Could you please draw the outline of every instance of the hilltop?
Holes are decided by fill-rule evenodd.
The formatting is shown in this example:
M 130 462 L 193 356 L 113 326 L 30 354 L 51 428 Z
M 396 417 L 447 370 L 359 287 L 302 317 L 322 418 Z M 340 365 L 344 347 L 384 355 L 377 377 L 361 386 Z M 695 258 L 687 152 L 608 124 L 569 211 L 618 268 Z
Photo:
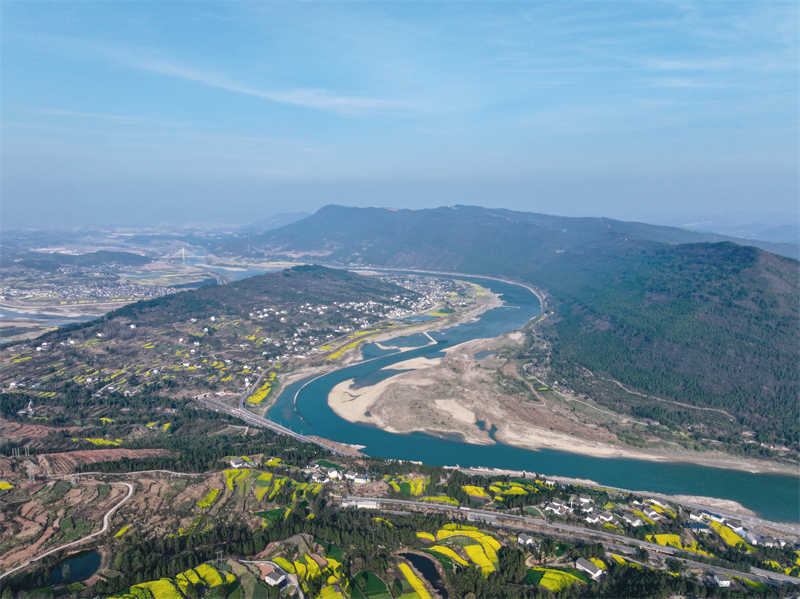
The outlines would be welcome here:
M 261 381 L 249 403 L 256 405 L 274 393 L 278 368 L 313 355 L 323 360 L 338 344 L 354 344 L 348 338 L 371 324 L 387 320 L 387 315 L 412 309 L 420 296 L 415 292 L 379 279 L 319 266 L 299 266 L 283 271 L 252 277 L 224 286 L 210 286 L 129 304 L 92 321 L 63 327 L 42 336 L 34 345 L 7 345 L 0 356 L 0 383 L 9 391 L 0 395 L 0 414 L 12 418 L 32 401 L 31 414 L 55 424 L 90 417 L 119 419 L 123 411 L 130 422 L 149 421 L 164 408 L 173 409 L 184 406 L 181 399 L 203 393 L 239 395 L 257 380 Z

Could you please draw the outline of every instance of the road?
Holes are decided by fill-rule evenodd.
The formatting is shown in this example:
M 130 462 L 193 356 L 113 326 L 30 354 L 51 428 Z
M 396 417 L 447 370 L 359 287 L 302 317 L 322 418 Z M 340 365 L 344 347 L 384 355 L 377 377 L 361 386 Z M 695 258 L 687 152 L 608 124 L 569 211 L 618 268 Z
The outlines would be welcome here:
M 531 526 L 538 526 L 548 531 L 553 530 L 568 532 L 572 534 L 603 540 L 605 545 L 611 543 L 634 544 L 656 553 L 674 556 L 682 550 L 668 546 L 664 546 L 603 531 L 598 531 L 568 524 L 548 522 L 542 519 L 530 517 L 502 514 L 497 512 L 474 509 L 467 511 L 462 510 L 455 506 L 433 502 L 418 502 L 407 500 L 391 499 L 372 497 L 363 497 L 353 498 L 343 497 L 349 499 L 373 500 L 385 504 L 401 505 L 421 509 L 434 509 L 464 515 L 468 514 L 486 518 L 492 522 L 498 518 L 527 525 L 518 528 L 526 528 L 530 530 Z M 783 574 L 756 568 L 752 568 L 751 574 L 757 577 L 795 584 L 800 584 L 800 579 Z M 698 562 L 687 562 L 696 567 L 722 572 L 737 576 L 748 577 L 746 573 Z
M 113 507 L 104 515 L 102 529 L 83 538 L 66 544 L 46 552 L 33 559 L 28 562 L 0 575 L 0 580 L 28 566 L 29 565 L 55 553 L 67 548 L 82 544 L 93 538 L 103 534 L 108 530 L 110 519 L 114 512 L 130 499 L 133 493 L 134 489 L 130 483 L 121 482 L 119 483 L 111 483 L 125 486 L 128 490 L 127 495 L 117 504 Z
M 261 372 L 261 373 L 251 385 L 247 387 L 240 397 L 239 402 L 239 409 L 243 411 L 245 410 L 245 401 L 257 388 L 264 376 L 273 371 L 272 369 L 268 369 Z
M 673 497 L 656 493 L 619 488 L 607 485 L 590 484 L 589 482 L 579 482 L 578 484 L 588 487 L 595 487 L 603 489 L 609 489 L 623 493 L 662 499 L 695 510 L 705 510 L 722 515 L 728 519 L 738 520 L 751 526 L 760 525 L 792 534 L 797 538 L 800 538 L 800 525 L 773 522 L 755 517 L 747 516 L 724 510 L 696 503 L 678 500 Z M 525 473 L 481 468 L 461 468 L 460 471 L 467 474 L 476 475 L 495 476 L 506 473 L 523 479 Z M 576 484 L 574 480 L 557 476 L 546 475 L 547 480 L 551 480 L 563 485 Z
M 317 445 L 331 452 L 336 455 L 345 456 L 352 455 L 334 448 L 322 442 L 295 432 L 290 429 L 272 421 L 251 413 L 244 409 L 238 408 L 233 408 L 214 398 L 209 394 L 195 397 L 195 400 L 209 408 L 227 413 L 232 416 L 242 419 L 250 425 L 260 428 L 267 428 L 277 433 L 289 436 L 303 442 Z

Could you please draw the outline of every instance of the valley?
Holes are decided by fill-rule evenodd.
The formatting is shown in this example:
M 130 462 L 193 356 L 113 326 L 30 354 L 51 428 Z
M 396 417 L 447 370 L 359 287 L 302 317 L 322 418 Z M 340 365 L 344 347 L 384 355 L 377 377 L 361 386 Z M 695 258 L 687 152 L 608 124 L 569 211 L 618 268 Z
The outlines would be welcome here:
M 98 555 L 99 568 L 69 591 L 129 597 L 174 595 L 365 597 L 380 586 L 388 597 L 498 592 L 550 596 L 570 586 L 613 597 L 637 562 L 656 585 L 673 585 L 664 560 L 681 562 L 680 588 L 712 588 L 708 571 L 732 575 L 739 593 L 788 593 L 795 574 L 790 552 L 796 536 L 797 446 L 775 426 L 753 418 L 752 406 L 710 398 L 691 385 L 670 392 L 641 378 L 621 376 L 619 344 L 636 313 L 640 332 L 657 316 L 661 323 L 687 318 L 698 324 L 719 310 L 664 312 L 672 299 L 652 289 L 678 285 L 680 265 L 653 266 L 643 309 L 627 281 L 643 278 L 639 263 L 616 263 L 607 246 L 573 249 L 575 257 L 541 261 L 538 274 L 522 276 L 505 266 L 482 279 L 447 256 L 446 271 L 404 270 L 394 259 L 341 264 L 346 269 L 307 265 L 183 291 L 167 287 L 159 296 L 117 307 L 95 319 L 6 344 L 0 354 L 4 445 L 0 468 L 5 534 L 0 540 L 0 567 L 21 597 L 38 589 L 67 587 L 50 576 L 66 555 Z M 714 271 L 727 279 L 772 276 L 763 289 L 774 296 L 790 279 L 792 263 L 775 258 L 744 255 L 744 265 Z M 786 331 L 793 309 L 778 292 L 772 370 L 763 374 L 786 386 Z M 691 507 L 725 512 L 728 523 L 705 538 L 689 527 Z M 300 250 L 255 258 L 224 256 L 225 273 L 298 257 Z M 606 575 L 583 578 L 576 566 L 590 545 Z M 645 373 L 660 351 L 634 335 L 641 352 L 636 368 Z M 585 495 L 611 519 L 600 524 L 591 510 L 563 507 Z M 684 266 L 705 253 L 742 259 L 741 251 L 702 246 Z M 495 553 L 465 550 L 473 533 L 484 538 Z M 289 577 L 281 591 L 264 582 L 271 571 Z M 382 549 L 374 555 L 363 552 L 363 538 L 380 539 Z M 534 549 L 517 549 L 520 529 L 532 536 Z M 284 436 L 262 428 L 247 412 L 268 419 Z M 599 279 L 587 269 L 604 260 L 606 271 Z M 780 538 L 784 548 L 761 547 L 770 538 Z M 756 549 L 751 557 L 741 557 L 740 542 Z M 652 245 L 656 261 L 674 259 Z M 616 279 L 607 282 L 608 264 L 616 264 Z M 717 326 L 714 343 L 730 343 Z M 431 560 L 438 579 L 416 558 Z M 692 291 L 697 297 L 714 291 L 701 285 Z M 731 370 L 730 381 L 752 375 Z M 696 345 L 690 329 L 681 343 Z M 627 308 L 607 303 L 608 292 Z M 615 329 L 617 340 L 596 335 Z M 138 279 L 151 287 L 163 279 Z M 698 381 L 709 372 L 693 370 Z

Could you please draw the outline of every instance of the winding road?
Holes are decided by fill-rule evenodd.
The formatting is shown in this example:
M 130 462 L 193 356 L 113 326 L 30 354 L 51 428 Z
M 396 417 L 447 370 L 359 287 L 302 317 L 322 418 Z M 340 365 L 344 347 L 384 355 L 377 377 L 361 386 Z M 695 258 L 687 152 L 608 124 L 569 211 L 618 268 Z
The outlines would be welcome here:
M 130 483 L 122 482 L 109 484 L 122 485 L 128 489 L 126 496 L 106 513 L 103 518 L 103 527 L 98 531 L 80 539 L 63 545 L 48 551 L 21 565 L 0 575 L 0 580 L 48 556 L 58 552 L 64 549 L 82 544 L 91 539 L 105 533 L 108 529 L 111 517 L 114 513 L 117 510 L 131 498 L 134 488 Z

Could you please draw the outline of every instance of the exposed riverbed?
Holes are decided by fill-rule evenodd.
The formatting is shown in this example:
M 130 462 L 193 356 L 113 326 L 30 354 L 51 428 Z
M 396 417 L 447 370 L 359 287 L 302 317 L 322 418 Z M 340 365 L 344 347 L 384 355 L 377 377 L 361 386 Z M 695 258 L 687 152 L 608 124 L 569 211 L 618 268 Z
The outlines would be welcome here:
M 402 352 L 366 346 L 362 353 L 370 359 L 310 380 L 297 381 L 285 387 L 268 413 L 268 417 L 303 433 L 364 446 L 364 453 L 381 457 L 421 461 L 431 464 L 470 467 L 495 467 L 587 479 L 612 486 L 671 494 L 698 495 L 733 500 L 756 512 L 759 516 L 775 521 L 800 522 L 800 478 L 784 474 L 756 473 L 685 463 L 659 462 L 617 457 L 603 458 L 546 449 L 533 451 L 501 444 L 479 445 L 464 443 L 459 439 L 422 433 L 394 434 L 365 422 L 350 422 L 338 416 L 328 404 L 328 396 L 337 385 L 352 380 L 356 387 L 372 384 L 382 377 L 376 372 L 397 363 L 417 358 L 438 358 L 444 355 L 442 350 L 473 339 L 492 338 L 522 326 L 541 311 L 539 301 L 528 289 L 513 284 L 461 275 L 459 279 L 472 281 L 502 295 L 504 305 L 483 313 L 478 320 L 429 334 L 437 343 Z

